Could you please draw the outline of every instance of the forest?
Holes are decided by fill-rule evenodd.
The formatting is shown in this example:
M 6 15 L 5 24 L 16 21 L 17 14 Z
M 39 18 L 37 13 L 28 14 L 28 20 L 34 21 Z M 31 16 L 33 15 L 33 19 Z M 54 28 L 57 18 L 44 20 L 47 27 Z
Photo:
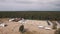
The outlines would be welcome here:
M 58 11 L 1 11 L 0 14 L 0 18 L 17 18 L 15 17 L 19 18 L 22 17 L 26 19 L 39 20 L 60 20 L 60 12 Z

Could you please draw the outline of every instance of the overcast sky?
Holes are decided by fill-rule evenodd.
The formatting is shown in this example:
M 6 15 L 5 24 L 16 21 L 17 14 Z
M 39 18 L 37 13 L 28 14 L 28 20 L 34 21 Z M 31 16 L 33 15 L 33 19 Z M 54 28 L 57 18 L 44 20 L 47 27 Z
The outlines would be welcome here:
M 60 0 L 0 0 L 0 11 L 60 11 Z

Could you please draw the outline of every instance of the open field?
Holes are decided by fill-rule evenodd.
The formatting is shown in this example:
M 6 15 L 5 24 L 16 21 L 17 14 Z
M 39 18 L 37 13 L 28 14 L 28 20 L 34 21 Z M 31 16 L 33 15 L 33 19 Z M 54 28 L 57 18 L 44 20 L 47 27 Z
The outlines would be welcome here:
M 43 28 L 38 28 L 38 25 L 40 25 L 49 27 L 51 26 L 48 26 L 47 22 L 46 24 L 46 20 L 28 20 L 24 21 L 26 22 L 24 25 L 24 26 L 27 31 L 23 34 L 54 34 L 54 31 L 56 30 L 50 29 L 52 30 L 41 29 Z M 19 28 L 22 24 L 18 22 L 11 22 L 7 21 L 10 19 L 6 18 L 1 19 L 3 18 L 0 19 L 0 20 L 4 22 L 4 23 L 8 25 L 9 26 L 4 27 L 0 27 L 0 34 L 21 34 L 21 32 L 19 32 Z

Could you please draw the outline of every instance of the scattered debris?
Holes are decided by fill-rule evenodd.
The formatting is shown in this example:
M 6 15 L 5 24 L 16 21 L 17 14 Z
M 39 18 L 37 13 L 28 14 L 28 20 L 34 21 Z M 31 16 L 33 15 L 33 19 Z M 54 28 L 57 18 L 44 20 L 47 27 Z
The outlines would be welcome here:
M 6 27 L 7 25 L 8 24 L 0 23 L 1 28 L 2 27 Z
M 37 26 L 40 28 L 44 28 L 44 26 Z
M 9 21 L 13 21 L 17 22 L 25 19 L 21 18 L 11 18 L 13 19 L 9 19 Z
M 48 27 L 46 27 L 43 29 L 50 30 L 52 29 Z
M 51 28 L 43 26 L 37 26 L 40 28 L 48 30 L 51 30 Z
M 23 19 L 21 18 L 14 18 L 13 22 L 14 21 L 17 22 Z
M 9 22 L 14 20 L 14 18 L 10 19 L 9 18 Z
M 18 21 L 19 23 L 24 24 L 26 23 L 24 18 L 21 19 L 23 20 Z

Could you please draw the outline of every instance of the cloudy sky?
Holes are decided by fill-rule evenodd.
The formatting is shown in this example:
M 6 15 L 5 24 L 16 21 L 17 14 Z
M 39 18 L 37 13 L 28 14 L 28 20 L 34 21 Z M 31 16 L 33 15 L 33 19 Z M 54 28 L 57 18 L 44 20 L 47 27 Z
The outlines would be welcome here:
M 60 11 L 60 0 L 0 0 L 0 11 Z

